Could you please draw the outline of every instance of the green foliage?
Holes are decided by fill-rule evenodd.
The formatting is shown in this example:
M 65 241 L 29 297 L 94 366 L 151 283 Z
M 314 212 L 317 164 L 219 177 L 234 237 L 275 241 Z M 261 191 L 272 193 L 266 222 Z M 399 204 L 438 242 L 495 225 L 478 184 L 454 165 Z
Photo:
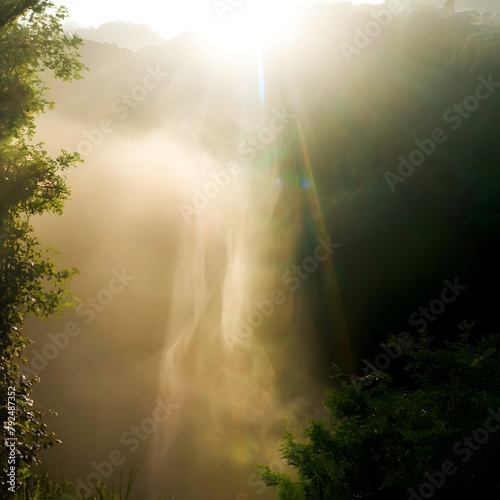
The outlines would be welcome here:
M 20 472 L 23 478 L 23 487 L 16 492 L 15 500 L 23 500 L 28 497 L 31 500 L 64 500 L 67 498 L 75 498 L 76 485 L 68 481 L 59 479 L 47 471 L 37 475 L 33 475 L 28 468 L 24 468 Z M 132 488 L 138 469 L 135 464 L 129 474 L 126 485 L 123 485 L 123 471 L 120 471 L 120 476 L 119 491 L 115 493 L 114 487 L 108 488 L 104 483 L 100 482 L 95 485 L 96 489 L 96 494 L 89 500 L 131 500 Z
M 276 498 L 279 500 L 305 500 L 303 485 L 298 483 L 293 483 L 291 479 L 287 475 L 277 472 L 272 471 L 269 465 L 266 466 L 257 464 L 259 468 L 258 475 L 260 476 L 267 486 L 276 487 Z
M 38 475 L 33 475 L 27 467 L 20 470 L 19 474 L 22 479 L 22 486 L 16 490 L 15 500 L 23 500 L 28 497 L 31 500 L 44 500 L 49 499 L 58 500 L 62 500 L 64 494 L 74 490 L 75 487 L 70 482 L 61 480 L 46 471 Z
M 122 471 L 120 471 L 120 476 L 119 495 L 114 493 L 114 489 L 112 486 L 111 492 L 107 492 L 106 487 L 102 482 L 97 487 L 97 500 L 129 500 L 132 490 L 132 486 L 138 471 L 138 469 L 135 464 L 130 473 L 124 494 L 124 497 L 122 494 Z
M 50 255 L 55 250 L 42 248 L 37 238 L 32 235 L 31 216 L 49 212 L 61 215 L 64 202 L 70 195 L 63 172 L 76 165 L 79 160 L 78 155 L 63 152 L 56 158 L 50 158 L 40 144 L 31 144 L 35 132 L 34 117 L 54 104 L 45 99 L 40 73 L 49 69 L 58 78 L 68 81 L 79 77 L 84 67 L 78 60 L 78 48 L 82 40 L 65 34 L 61 23 L 67 14 L 64 8 L 57 10 L 51 2 L 43 0 L 35 2 L 9 1 L 0 5 L 0 136 L 0 347 L 2 359 L 0 370 L 0 421 L 7 421 L 7 395 L 9 386 L 15 388 L 15 406 L 16 467 L 20 472 L 26 464 L 39 463 L 38 452 L 59 441 L 41 421 L 43 413 L 35 410 L 30 394 L 37 379 L 21 376 L 24 348 L 31 340 L 21 335 L 24 319 L 30 314 L 43 319 L 59 314 L 73 302 L 66 285 L 77 272 L 73 269 L 57 269 Z M 7 486 L 4 481 L 7 464 L 6 448 L 2 447 L 0 453 L 2 468 L 1 494 L 7 495 Z M 17 477 L 21 481 L 28 476 L 21 474 Z M 4 438 L 6 430 L 2 425 Z
M 0 74 L 0 145 L 8 144 L 12 138 L 20 139 L 26 136 L 31 138 L 35 132 L 34 117 L 55 104 L 45 98 L 45 88 L 40 77 L 42 72 L 49 70 L 58 78 L 68 81 L 81 78 L 81 71 L 85 68 L 78 60 L 78 49 L 82 41 L 79 37 L 67 34 L 63 31 L 62 22 L 67 15 L 65 7 L 56 9 L 50 1 L 42 0 L 24 16 L 6 24 L 0 31 L 0 58 L 2 70 Z
M 305 496 L 304 491 L 302 485 L 293 484 L 290 478 L 285 477 L 278 485 L 276 493 L 279 500 L 305 500 Z
M 40 0 L 4 0 L 0 6 L 0 28 L 2 28 L 7 24 L 13 21 L 20 16 L 26 12 L 31 8 L 35 8 L 38 3 L 40 3 Z
M 405 369 L 391 377 L 388 373 L 380 373 L 377 383 L 360 389 L 345 381 L 339 389 L 328 392 L 325 406 L 331 411 L 329 420 L 311 421 L 304 433 L 309 442 L 301 443 L 285 428 L 284 442 L 281 447 L 282 457 L 297 470 L 302 483 L 306 499 L 404 498 L 409 487 L 416 488 L 427 480 L 424 473 L 438 471 L 445 460 L 453 460 L 459 470 L 434 497 L 439 498 L 473 497 L 480 488 L 484 494 L 498 497 L 499 489 L 494 476 L 493 464 L 497 463 L 495 445 L 500 444 L 500 435 L 491 432 L 488 440 L 469 462 L 461 462 L 453 451 L 454 445 L 485 425 L 489 409 L 496 411 L 500 408 L 500 379 L 497 374 L 500 358 L 500 334 L 491 335 L 470 346 L 469 337 L 462 337 L 458 342 L 447 342 L 445 348 L 438 348 L 426 331 L 402 352 Z M 289 488 L 290 480 L 261 466 L 259 474 L 268 486 Z M 475 324 L 463 321 L 459 327 L 468 334 Z

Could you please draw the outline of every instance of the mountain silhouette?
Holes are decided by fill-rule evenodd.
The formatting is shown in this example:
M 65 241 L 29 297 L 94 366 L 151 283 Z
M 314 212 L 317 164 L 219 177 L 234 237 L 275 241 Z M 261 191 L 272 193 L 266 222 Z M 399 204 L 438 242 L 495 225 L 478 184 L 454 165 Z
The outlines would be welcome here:
M 113 44 L 134 51 L 138 50 L 145 47 L 162 43 L 165 39 L 146 25 L 121 21 L 106 22 L 97 28 L 78 29 L 73 32 L 85 40 L 89 40 L 97 42 Z

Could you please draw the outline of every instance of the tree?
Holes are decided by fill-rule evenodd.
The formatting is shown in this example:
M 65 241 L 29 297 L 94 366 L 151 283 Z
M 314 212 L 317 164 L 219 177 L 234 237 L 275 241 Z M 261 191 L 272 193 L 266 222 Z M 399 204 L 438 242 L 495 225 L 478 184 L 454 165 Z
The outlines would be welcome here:
M 24 14 L 30 9 L 34 7 L 41 2 L 38 0 L 4 0 L 3 4 L 0 7 L 0 28 L 2 28 L 7 24 L 12 21 Z
M 495 473 L 500 439 L 500 386 L 499 367 L 500 357 L 500 333 L 483 338 L 471 347 L 469 339 L 471 324 L 463 322 L 460 326 L 465 332 L 459 342 L 446 342 L 443 347 L 437 347 L 435 341 L 426 331 L 409 345 L 400 347 L 401 353 L 391 370 L 393 375 L 380 371 L 374 384 L 364 385 L 343 381 L 339 389 L 328 391 L 325 406 L 331 411 L 329 420 L 311 421 L 305 432 L 308 442 L 300 444 L 287 428 L 281 448 L 283 458 L 297 470 L 307 500 L 368 498 L 372 499 L 411 498 L 415 500 L 432 497 L 436 499 L 466 498 L 491 499 L 499 497 L 500 489 Z M 268 486 L 281 486 L 291 480 L 260 465 L 259 474 Z M 282 499 L 293 497 L 287 494 L 276 497 Z M 396 340 L 393 336 L 388 342 L 395 344 Z
M 13 492 L 6 480 L 6 474 L 12 466 L 18 471 L 24 464 L 37 463 L 39 450 L 55 443 L 56 438 L 41 421 L 42 413 L 34 410 L 30 393 L 37 378 L 21 375 L 24 348 L 31 341 L 21 335 L 23 323 L 28 313 L 44 319 L 54 314 L 58 314 L 71 303 L 71 297 L 66 284 L 77 271 L 68 269 L 57 269 L 49 254 L 52 249 L 42 249 L 37 238 L 32 235 L 31 217 L 47 212 L 61 214 L 64 202 L 70 194 L 63 172 L 77 164 L 79 156 L 62 151 L 58 158 L 50 158 L 43 149 L 43 143 L 33 144 L 35 133 L 34 117 L 54 104 L 46 99 L 41 73 L 50 70 L 58 78 L 69 81 L 79 78 L 84 67 L 78 60 L 81 39 L 64 33 L 61 23 L 68 13 L 64 8 L 57 8 L 49 1 L 4 1 L 0 7 L 0 283 L 0 347 L 2 359 L 0 370 L 0 421 L 10 423 L 6 428 L 2 426 L 2 442 L 13 435 L 16 440 L 14 464 L 9 463 L 8 448 L 2 445 L 0 455 L 3 472 L 0 488 L 2 499 Z

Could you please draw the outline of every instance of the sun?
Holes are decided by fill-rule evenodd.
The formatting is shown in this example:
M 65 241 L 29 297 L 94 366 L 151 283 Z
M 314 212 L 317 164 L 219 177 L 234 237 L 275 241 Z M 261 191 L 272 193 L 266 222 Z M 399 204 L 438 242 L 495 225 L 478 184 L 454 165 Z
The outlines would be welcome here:
M 220 57 L 245 57 L 257 55 L 269 44 L 283 44 L 298 34 L 296 26 L 299 0 L 220 0 L 213 3 L 216 20 L 203 29 L 200 34 L 206 49 Z

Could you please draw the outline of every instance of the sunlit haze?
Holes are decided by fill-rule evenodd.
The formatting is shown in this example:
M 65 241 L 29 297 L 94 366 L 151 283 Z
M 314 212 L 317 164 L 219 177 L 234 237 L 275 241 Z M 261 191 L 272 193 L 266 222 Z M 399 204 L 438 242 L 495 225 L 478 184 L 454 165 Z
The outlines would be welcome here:
M 164 0 L 142 0 L 139 5 L 136 1 L 106 0 L 60 0 L 55 3 L 66 6 L 70 13 L 69 22 L 71 26 L 92 27 L 96 28 L 103 23 L 118 20 L 146 24 L 166 38 L 194 29 L 202 29 L 213 34 L 219 31 L 235 33 L 235 38 L 246 45 L 251 31 L 258 40 L 275 29 L 274 22 L 279 24 L 298 8 L 317 3 L 332 3 L 328 0 L 242 0 L 238 2 L 203 0 L 184 0 L 180 1 Z M 366 0 L 366 4 L 379 4 L 382 0 Z M 353 0 L 353 4 L 362 3 L 358 0 Z M 236 37 L 236 30 L 241 32 Z

